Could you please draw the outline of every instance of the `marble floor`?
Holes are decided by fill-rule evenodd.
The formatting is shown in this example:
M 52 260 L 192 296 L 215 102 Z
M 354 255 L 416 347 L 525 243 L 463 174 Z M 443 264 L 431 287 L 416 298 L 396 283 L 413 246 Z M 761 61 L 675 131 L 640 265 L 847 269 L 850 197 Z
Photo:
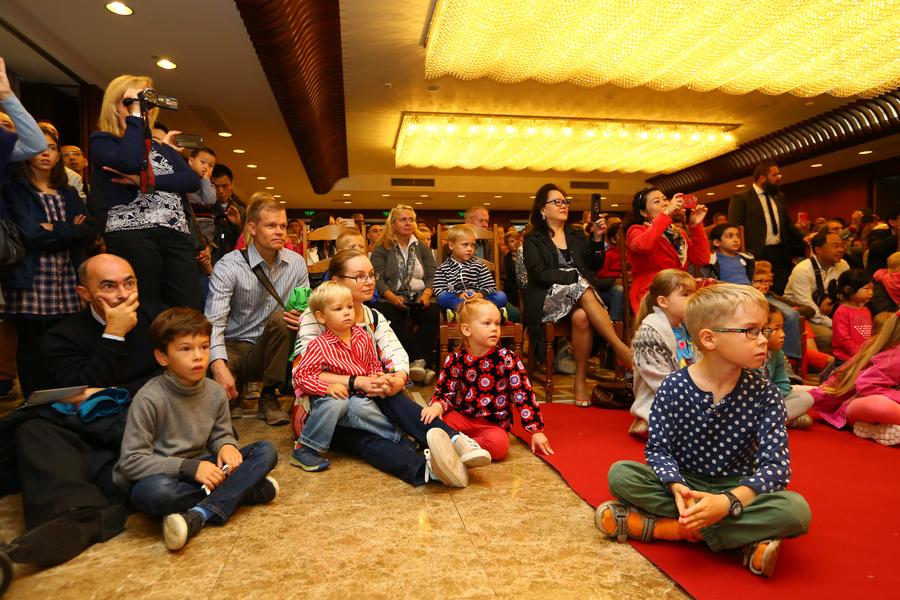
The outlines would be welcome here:
M 629 546 L 602 539 L 593 525 L 593 510 L 570 489 L 558 474 L 513 437 L 508 459 L 470 472 L 471 482 L 467 489 L 451 489 L 435 483 L 416 488 L 375 470 L 354 457 L 337 454 L 331 470 L 315 474 L 306 473 L 288 464 L 291 441 L 287 427 L 272 428 L 255 419 L 235 421 L 244 443 L 266 438 L 277 445 L 282 460 L 273 472 L 282 491 L 271 505 L 241 508 L 225 527 L 206 527 L 177 554 L 165 550 L 159 524 L 139 514 L 129 516 L 126 531 L 110 541 L 96 545 L 71 562 L 46 571 L 18 565 L 7 598 L 194 598 L 680 598 L 686 595 L 681 588 Z M 22 531 L 19 496 L 0 498 L 0 539 L 10 539 Z

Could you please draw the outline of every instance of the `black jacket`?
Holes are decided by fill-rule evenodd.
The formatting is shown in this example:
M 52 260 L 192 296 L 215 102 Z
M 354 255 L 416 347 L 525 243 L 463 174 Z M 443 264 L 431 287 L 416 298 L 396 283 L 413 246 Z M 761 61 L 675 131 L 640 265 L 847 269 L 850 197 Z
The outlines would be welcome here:
M 750 185 L 745 191 L 732 196 L 728 208 L 728 222 L 736 226 L 744 226 L 744 239 L 746 251 L 757 257 L 763 256 L 765 248 L 766 229 L 766 221 L 762 206 L 754 187 Z M 781 249 L 786 259 L 795 256 L 803 256 L 804 252 L 803 233 L 797 228 L 789 217 L 785 205 L 785 197 L 780 194 L 772 199 L 777 211 L 780 225 Z

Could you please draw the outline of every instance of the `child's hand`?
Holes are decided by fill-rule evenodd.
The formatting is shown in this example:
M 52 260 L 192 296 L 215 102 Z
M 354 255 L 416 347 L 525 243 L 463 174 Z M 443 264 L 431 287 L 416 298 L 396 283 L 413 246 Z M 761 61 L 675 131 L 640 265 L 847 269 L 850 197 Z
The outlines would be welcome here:
M 326 391 L 326 395 L 336 398 L 345 399 L 349 398 L 349 392 L 347 386 L 343 384 L 335 383 L 330 385 Z
M 427 407 L 422 409 L 421 416 L 421 421 L 425 424 L 430 424 L 435 418 L 439 418 L 443 413 L 443 409 L 440 403 L 437 402 Z
M 220 469 L 227 464 L 229 468 L 229 474 L 239 467 L 243 461 L 243 457 L 240 451 L 234 446 L 230 444 L 225 444 L 220 450 L 218 454 L 217 464 Z
M 534 454 L 539 449 L 544 455 L 551 455 L 555 453 L 550 446 L 547 436 L 543 432 L 539 432 L 532 435 L 531 442 L 531 450 Z
M 686 510 L 694 504 L 694 499 L 692 495 L 692 490 L 688 487 L 679 483 L 672 483 L 670 486 L 670 491 L 674 494 L 675 501 L 680 517 L 684 516 Z
M 475 299 L 483 299 L 484 297 L 484 295 L 483 294 L 479 292 L 475 292 L 470 298 L 474 300 Z
M 211 492 L 221 484 L 225 479 L 225 473 L 214 463 L 207 461 L 201 461 L 195 474 L 195 480 L 199 483 L 205 486 Z
M 679 521 L 686 529 L 698 530 L 716 523 L 729 514 L 730 502 L 724 494 L 714 494 L 690 490 L 690 496 L 695 502 L 685 510 Z

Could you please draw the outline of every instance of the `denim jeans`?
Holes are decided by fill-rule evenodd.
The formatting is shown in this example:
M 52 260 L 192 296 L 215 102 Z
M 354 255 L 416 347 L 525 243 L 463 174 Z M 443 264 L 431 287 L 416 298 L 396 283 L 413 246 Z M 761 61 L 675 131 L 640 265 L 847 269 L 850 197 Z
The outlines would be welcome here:
M 607 308 L 611 321 L 621 321 L 623 317 L 624 289 L 621 285 L 615 284 L 604 292 L 599 292 L 599 296 Z
M 770 296 L 766 296 L 767 301 L 777 308 L 782 314 L 784 318 L 784 326 L 785 338 L 783 350 L 786 356 L 796 359 L 802 358 L 802 340 L 800 328 L 800 315 L 793 307 Z
M 451 437 L 460 433 L 446 424 L 438 417 L 429 424 L 422 423 L 421 416 L 422 407 L 401 392 L 397 394 L 383 398 L 374 398 L 380 409 L 390 420 L 423 445 L 427 445 L 426 437 L 428 430 L 436 427 L 442 429 Z
M 209 521 L 218 524 L 224 524 L 237 508 L 243 504 L 247 496 L 271 471 L 277 463 L 277 453 L 274 446 L 268 441 L 257 441 L 240 449 L 243 459 L 242 464 L 227 476 L 224 482 L 207 496 L 202 489 L 201 484 L 195 481 L 188 482 L 168 475 L 160 474 L 143 478 L 134 485 L 131 491 L 131 501 L 135 508 L 152 517 L 160 518 L 169 514 L 182 512 L 196 506 L 209 510 L 213 515 Z M 210 455 L 200 459 L 215 463 L 217 457 Z
M 339 425 L 370 432 L 396 443 L 400 440 L 400 435 L 396 428 L 381 411 L 374 400 L 366 397 L 352 396 L 348 400 L 325 396 L 310 399 L 310 413 L 301 433 L 300 441 L 303 445 L 325 453 L 330 447 L 335 428 Z
M 353 454 L 360 457 L 371 465 L 414 486 L 419 486 L 425 484 L 425 459 L 423 453 L 419 451 L 405 438 L 401 438 L 400 443 L 394 443 L 371 433 L 338 425 L 336 429 L 332 440 L 332 448 Z
M 456 310 L 462 301 L 458 293 L 452 292 L 443 292 L 437 295 L 437 303 L 440 308 L 446 310 Z M 484 294 L 484 299 L 495 304 L 499 308 L 507 306 L 508 300 L 506 295 L 503 291 L 497 290 L 488 294 Z

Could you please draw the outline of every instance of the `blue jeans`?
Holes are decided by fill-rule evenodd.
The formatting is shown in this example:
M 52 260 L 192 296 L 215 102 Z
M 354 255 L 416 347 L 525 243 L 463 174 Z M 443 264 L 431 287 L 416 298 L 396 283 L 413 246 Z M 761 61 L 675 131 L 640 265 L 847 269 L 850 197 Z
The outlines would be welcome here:
M 243 463 L 230 474 L 223 483 L 208 495 L 201 489 L 201 484 L 195 481 L 182 481 L 176 477 L 160 474 L 143 478 L 134 485 L 131 491 L 131 501 L 135 508 L 152 517 L 160 518 L 169 514 L 183 512 L 195 506 L 199 506 L 213 513 L 210 522 L 223 525 L 237 508 L 243 504 L 247 496 L 271 471 L 277 463 L 277 453 L 274 446 L 268 441 L 258 441 L 241 448 Z M 216 456 L 209 455 L 200 459 L 216 463 Z
M 800 315 L 793 307 L 770 296 L 766 296 L 767 301 L 777 308 L 782 314 L 784 318 L 784 322 L 785 340 L 783 350 L 785 355 L 791 358 L 798 359 L 802 357 L 802 333 L 800 330 Z
M 389 419 L 421 444 L 427 446 L 427 431 L 435 427 L 443 429 L 451 438 L 460 432 L 446 425 L 439 417 L 435 419 L 429 424 L 424 424 L 421 420 L 422 407 L 402 393 L 382 398 L 374 398 L 382 411 Z
M 370 432 L 396 443 L 400 440 L 400 435 L 396 428 L 381 411 L 374 400 L 366 397 L 352 396 L 347 400 L 326 396 L 310 398 L 310 413 L 301 433 L 300 441 L 303 445 L 321 452 L 328 452 L 335 429 L 339 425 Z
M 424 485 L 425 481 L 425 459 L 423 453 L 419 451 L 404 437 L 396 444 L 376 435 L 355 429 L 337 426 L 332 441 L 332 448 L 350 453 L 360 457 L 371 465 L 384 472 L 394 476 L 414 486 Z
M 621 285 L 615 284 L 606 291 L 599 292 L 599 296 L 607 308 L 611 321 L 621 321 L 623 317 L 624 289 Z
M 440 308 L 446 310 L 456 310 L 462 301 L 458 293 L 452 292 L 443 292 L 437 295 L 437 303 Z M 488 294 L 483 294 L 485 299 L 493 303 L 499 308 L 506 307 L 508 300 L 506 294 L 502 291 L 498 290 Z

